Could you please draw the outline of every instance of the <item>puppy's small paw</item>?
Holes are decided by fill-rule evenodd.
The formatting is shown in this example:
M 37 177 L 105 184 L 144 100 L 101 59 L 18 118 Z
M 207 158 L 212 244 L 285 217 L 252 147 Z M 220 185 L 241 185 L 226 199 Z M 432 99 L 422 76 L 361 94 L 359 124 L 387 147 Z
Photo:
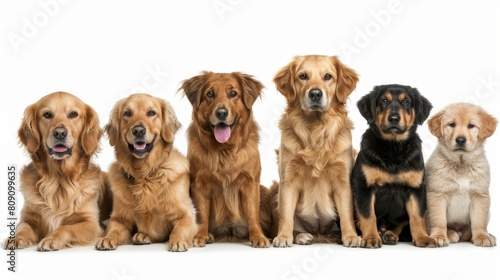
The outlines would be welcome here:
M 458 232 L 452 229 L 448 229 L 447 232 L 447 236 L 449 243 L 456 243 L 460 240 L 461 234 Z
M 414 245 L 418 247 L 422 247 L 433 248 L 437 247 L 437 241 L 434 239 L 428 236 L 420 236 L 422 237 L 418 237 L 413 240 Z
M 381 248 L 382 244 L 382 240 L 379 235 L 370 235 L 368 236 L 364 236 L 361 241 L 361 247 L 364 248 Z
M 267 248 L 270 246 L 270 242 L 267 238 L 263 236 L 259 236 L 259 237 L 250 238 L 251 246 L 254 248 Z
M 382 241 L 383 244 L 388 245 L 395 245 L 398 243 L 399 237 L 391 231 L 389 230 L 387 230 L 381 235 Z
M 199 236 L 201 235 L 196 235 L 193 240 L 193 247 L 205 247 L 207 243 L 211 243 L 212 242 L 208 242 L 209 238 L 210 237 Z
M 441 235 L 431 235 L 430 237 L 434 239 L 435 240 L 438 247 L 445 247 L 449 245 L 450 241 L 447 236 Z
M 296 235 L 295 239 L 295 243 L 301 245 L 308 245 L 312 244 L 313 240 L 314 240 L 314 236 L 312 234 L 308 233 L 300 233 Z
M 65 244 L 58 240 L 49 236 L 41 240 L 38 244 L 37 250 L 40 251 L 56 251 L 63 248 Z
M 114 250 L 117 248 L 118 244 L 117 240 L 111 239 L 112 238 L 108 238 L 104 237 L 106 238 L 100 238 L 97 242 L 95 246 L 96 249 L 99 250 Z
M 182 241 L 169 241 L 168 244 L 168 251 L 175 252 L 185 252 L 188 250 L 189 246 L 190 245 L 186 242 Z
M 215 242 L 215 238 L 213 234 L 209 232 L 208 235 L 208 237 L 206 241 L 206 244 L 211 244 Z
M 473 244 L 477 246 L 486 247 L 491 247 L 496 246 L 496 237 L 490 234 L 482 234 L 472 239 Z
M 133 244 L 140 245 L 144 245 L 151 244 L 152 242 L 151 238 L 147 235 L 143 233 L 139 232 L 138 232 L 133 236 L 132 240 Z
M 361 238 L 358 236 L 346 236 L 342 238 L 344 240 L 342 240 L 344 247 L 350 247 L 352 248 L 359 247 L 361 243 Z
M 290 235 L 290 237 L 286 236 L 278 236 L 274 238 L 273 242 L 273 246 L 281 248 L 292 247 L 293 239 Z

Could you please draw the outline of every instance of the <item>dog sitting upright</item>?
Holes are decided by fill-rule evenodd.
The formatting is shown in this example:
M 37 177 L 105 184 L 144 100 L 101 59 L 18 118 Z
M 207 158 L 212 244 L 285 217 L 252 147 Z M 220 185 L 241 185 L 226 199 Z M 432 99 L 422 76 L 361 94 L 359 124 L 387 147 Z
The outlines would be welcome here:
M 428 124 L 431 133 L 438 138 L 438 145 L 426 163 L 426 175 L 428 187 L 427 197 L 428 201 L 428 219 L 431 237 L 436 239 L 438 246 L 443 246 L 460 241 L 471 241 L 478 246 L 490 247 L 496 245 L 496 238 L 487 232 L 490 202 L 489 186 L 490 182 L 490 170 L 484 149 L 484 141 L 494 133 L 498 121 L 478 106 L 466 103 L 457 103 L 449 105 L 429 119 Z
M 363 135 L 360 150 L 351 177 L 351 183 L 358 219 L 358 224 L 362 233 L 361 247 L 370 248 L 379 248 L 382 244 L 396 244 L 403 229 L 409 224 L 412 238 L 415 245 L 421 247 L 436 247 L 436 242 L 427 235 L 424 217 L 426 206 L 426 187 L 424 179 L 424 163 L 421 147 L 421 141 L 416 131 L 418 125 L 422 124 L 428 116 L 432 107 L 431 103 L 414 88 L 407 86 L 394 84 L 390 85 L 377 86 L 357 103 L 361 115 L 368 121 L 369 127 Z

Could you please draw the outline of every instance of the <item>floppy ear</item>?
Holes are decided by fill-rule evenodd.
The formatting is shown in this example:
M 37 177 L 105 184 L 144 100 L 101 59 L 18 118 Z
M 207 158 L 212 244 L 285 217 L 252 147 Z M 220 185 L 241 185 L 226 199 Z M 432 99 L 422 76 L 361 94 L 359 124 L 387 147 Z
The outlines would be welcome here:
M 336 96 L 340 103 L 345 103 L 347 100 L 347 98 L 354 90 L 358 81 L 358 74 L 352 69 L 343 64 L 338 58 L 337 56 L 333 56 L 332 59 L 337 71 L 337 79 Z
M 41 139 L 38 127 L 38 124 L 36 115 L 37 105 L 33 104 L 26 108 L 24 112 L 24 116 L 18 131 L 18 136 L 21 143 L 25 146 L 27 150 L 30 154 L 34 154 L 39 148 L 41 143 Z
M 296 64 L 295 60 L 286 66 L 280 69 L 275 76 L 273 80 L 279 92 L 286 97 L 288 103 L 292 103 L 295 101 L 296 95 L 294 84 L 295 82 L 295 70 Z
M 192 105 L 194 109 L 197 109 L 201 102 L 201 95 L 202 97 L 201 91 L 207 82 L 207 76 L 212 72 L 202 72 L 202 74 L 183 81 L 183 83 L 179 89 L 179 90 L 182 89 L 184 94 L 188 99 Z
M 376 99 L 381 88 L 381 86 L 375 86 L 373 90 L 369 93 L 365 95 L 357 102 L 357 106 L 362 116 L 366 119 L 368 124 L 370 125 L 374 122 L 375 118 L 376 103 Z
M 484 141 L 488 137 L 492 136 L 496 129 L 497 124 L 498 122 L 496 118 L 489 114 L 485 111 L 481 109 L 481 110 L 477 111 L 481 121 L 481 126 L 479 130 L 479 135 L 480 140 Z
M 251 109 L 254 103 L 258 97 L 261 97 L 261 92 L 264 87 L 262 83 L 253 78 L 253 76 L 237 72 L 233 72 L 240 80 L 240 85 L 241 83 L 243 92 L 242 97 L 243 102 L 247 109 Z
M 429 130 L 430 130 L 431 134 L 435 136 L 440 140 L 443 138 L 442 123 L 442 119 L 445 113 L 445 111 L 440 111 L 429 119 L 427 122 Z
M 432 108 L 432 105 L 429 100 L 420 94 L 416 88 L 414 88 L 410 87 L 409 90 L 413 96 L 415 100 L 415 107 L 416 113 L 415 120 L 418 125 L 422 125 L 424 122 L 429 116 L 430 112 Z
M 123 99 L 119 101 L 118 101 L 113 108 L 110 115 L 109 122 L 105 125 L 104 130 L 108 137 L 110 146 L 115 146 L 117 142 L 120 137 L 120 108 L 123 101 Z
M 174 141 L 174 137 L 177 131 L 181 128 L 181 124 L 178 120 L 174 110 L 170 103 L 166 101 L 162 100 L 161 104 L 163 119 L 164 124 L 162 125 L 161 136 L 164 141 L 168 143 L 172 143 Z
M 83 131 L 81 135 L 81 143 L 83 151 L 88 155 L 92 155 L 96 152 L 99 147 L 99 142 L 103 132 L 99 124 L 99 119 L 98 115 L 94 109 L 90 105 L 85 105 L 86 118 Z

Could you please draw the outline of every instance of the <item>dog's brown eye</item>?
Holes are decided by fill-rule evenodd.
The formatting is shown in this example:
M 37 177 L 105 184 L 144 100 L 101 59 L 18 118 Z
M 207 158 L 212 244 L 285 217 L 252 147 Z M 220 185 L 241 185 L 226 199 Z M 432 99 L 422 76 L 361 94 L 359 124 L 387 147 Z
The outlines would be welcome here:
M 332 79 L 332 75 L 328 74 L 327 73 L 324 77 L 324 80 L 331 80 Z
M 448 125 L 453 128 L 457 125 L 453 122 L 450 122 Z
M 214 97 L 214 93 L 213 90 L 209 90 L 211 91 L 208 91 L 207 96 L 210 98 Z
M 152 110 L 149 110 L 147 113 L 147 115 L 151 117 L 151 116 L 155 116 L 156 114 L 156 112 Z
M 380 101 L 382 105 L 387 105 L 388 104 L 388 100 L 386 98 L 382 98 L 384 99 L 380 99 L 382 100 Z
M 128 111 L 126 111 L 123 113 L 124 117 L 130 117 L 131 116 L 131 112 L 127 110 Z
M 52 114 L 50 112 L 46 112 L 43 114 L 44 118 L 51 119 L 52 118 Z
M 78 116 L 78 113 L 74 111 L 70 112 L 69 116 L 70 118 L 74 118 Z
M 235 91 L 231 91 L 230 94 L 231 97 L 236 97 L 237 96 L 237 92 Z
M 471 123 L 468 125 L 469 130 L 470 129 L 475 128 L 475 125 Z
M 299 79 L 303 80 L 307 80 L 308 78 L 307 74 L 303 73 L 299 75 Z
M 408 99 L 404 99 L 402 103 L 404 104 L 402 105 L 409 105 L 410 101 Z

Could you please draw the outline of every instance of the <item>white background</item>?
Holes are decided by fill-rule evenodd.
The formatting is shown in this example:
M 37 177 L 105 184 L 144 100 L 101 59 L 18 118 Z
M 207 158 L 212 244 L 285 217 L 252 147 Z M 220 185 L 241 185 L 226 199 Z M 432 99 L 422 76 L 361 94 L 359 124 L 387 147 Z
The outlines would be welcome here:
M 355 123 L 352 142 L 357 149 L 366 124 L 355 106 L 358 99 L 378 84 L 399 83 L 417 87 L 434 105 L 433 114 L 451 102 L 467 101 L 479 104 L 499 119 L 500 72 L 499 67 L 500 12 L 498 1 L 412 1 L 408 0 L 350 1 L 276 1 L 254 0 L 154 1 L 73 1 L 40 0 L 30 1 L 1 1 L 5 20 L 1 27 L 2 81 L 2 165 L 6 185 L 6 166 L 11 163 L 21 167 L 29 160 L 16 139 L 24 108 L 48 93 L 61 90 L 73 93 L 96 109 L 104 126 L 115 101 L 139 90 L 164 98 L 173 104 L 184 128 L 177 134 L 176 145 L 184 154 L 187 146 L 185 132 L 191 118 L 191 104 L 177 92 L 181 81 L 206 70 L 223 72 L 240 71 L 253 75 L 265 85 L 263 98 L 255 103 L 254 112 L 261 129 L 262 184 L 269 186 L 278 176 L 273 150 L 279 146 L 277 122 L 286 104 L 272 82 L 275 73 L 296 55 L 309 54 L 338 55 L 341 60 L 360 74 L 360 80 L 348 103 L 351 118 Z M 405 244 L 374 250 L 344 248 L 338 245 L 295 246 L 288 249 L 254 249 L 245 244 L 216 244 L 182 253 L 167 252 L 164 243 L 146 246 L 124 246 L 113 252 L 99 252 L 90 247 L 77 248 L 42 254 L 31 248 L 18 252 L 17 274 L 7 272 L 6 256 L 0 258 L 1 279 L 28 279 L 33 277 L 57 279 L 142 279 L 179 277 L 291 279 L 311 279 L 347 277 L 380 279 L 402 277 L 409 279 L 498 279 L 499 248 L 477 248 L 470 244 L 460 244 L 438 249 L 421 249 Z M 500 237 L 499 136 L 494 134 L 487 142 L 486 148 L 492 171 L 490 232 Z M 102 140 L 102 151 L 95 161 L 106 170 L 114 156 L 106 138 Z M 424 156 L 428 157 L 437 143 L 425 125 L 418 130 L 424 143 Z M 0 192 L 0 218 L 7 222 L 7 190 L 4 186 Z M 8 236 L 6 227 L 0 226 L 1 240 Z M 22 195 L 18 194 L 18 206 L 22 206 Z

